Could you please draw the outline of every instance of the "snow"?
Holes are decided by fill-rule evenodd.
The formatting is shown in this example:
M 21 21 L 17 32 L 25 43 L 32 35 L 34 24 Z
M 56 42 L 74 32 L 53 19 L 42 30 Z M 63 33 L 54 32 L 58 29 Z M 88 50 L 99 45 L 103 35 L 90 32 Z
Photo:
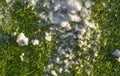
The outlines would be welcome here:
M 120 57 L 120 50 L 117 49 L 111 54 L 117 57 Z
M 39 40 L 35 39 L 31 41 L 33 45 L 39 45 Z
M 23 34 L 25 33 L 20 33 L 17 37 L 16 43 L 17 41 L 18 45 L 23 46 L 29 45 L 28 44 L 28 38 Z

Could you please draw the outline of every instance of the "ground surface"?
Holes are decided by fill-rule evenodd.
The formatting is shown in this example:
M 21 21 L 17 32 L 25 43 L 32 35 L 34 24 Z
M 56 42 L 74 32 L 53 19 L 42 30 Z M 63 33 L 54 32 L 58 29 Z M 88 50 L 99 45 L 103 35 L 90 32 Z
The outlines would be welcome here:
M 115 56 L 111 55 L 116 49 L 120 49 L 120 33 L 119 29 L 120 25 L 119 19 L 120 9 L 120 0 L 113 1 L 115 0 L 98 0 L 94 1 L 88 0 L 51 0 L 16 0 L 11 0 L 2 1 L 0 1 L 0 76 L 119 76 L 120 74 L 119 70 L 120 66 L 119 60 L 117 60 Z

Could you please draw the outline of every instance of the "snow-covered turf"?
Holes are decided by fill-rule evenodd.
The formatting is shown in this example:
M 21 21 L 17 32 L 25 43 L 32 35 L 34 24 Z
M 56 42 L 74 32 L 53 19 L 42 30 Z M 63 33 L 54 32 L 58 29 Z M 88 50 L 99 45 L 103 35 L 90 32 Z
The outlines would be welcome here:
M 120 39 L 116 38 L 112 37 L 115 35 L 119 35 L 119 25 L 116 24 L 120 23 L 115 21 L 116 17 L 119 21 L 118 14 L 118 7 L 116 4 L 118 0 L 115 2 L 111 0 L 95 0 L 97 1 L 89 0 L 8 0 L 4 0 L 0 2 L 0 75 L 3 76 L 59 76 L 103 76 L 110 75 L 114 76 L 118 75 L 120 58 L 119 57 L 119 42 L 115 41 Z M 115 15 L 115 19 L 113 19 L 110 14 Z M 115 22 L 117 27 L 111 26 L 109 25 L 114 25 L 114 21 Z M 115 58 L 113 55 L 117 56 L 119 58 Z M 113 28 L 116 32 L 114 34 Z M 114 61 L 116 65 L 113 64 Z M 115 73 L 112 73 L 112 69 L 113 71 Z

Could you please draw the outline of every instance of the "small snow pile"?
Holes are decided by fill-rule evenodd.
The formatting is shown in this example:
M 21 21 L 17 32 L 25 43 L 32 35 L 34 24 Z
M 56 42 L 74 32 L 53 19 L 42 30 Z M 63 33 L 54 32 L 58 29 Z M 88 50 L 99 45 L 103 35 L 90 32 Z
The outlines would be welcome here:
M 90 0 L 86 0 L 85 4 L 86 8 L 90 8 L 93 4 L 94 6 L 94 2 Z
M 119 62 L 120 62 L 120 50 L 116 49 L 112 54 L 113 55 L 119 58 L 115 59 Z
M 10 0 L 6 0 L 6 3 L 10 3 L 12 1 Z
M 47 32 L 44 34 L 46 35 L 45 38 L 47 41 L 51 41 L 51 34 Z
M 60 25 L 62 28 L 66 28 L 68 30 L 72 29 L 71 28 L 70 24 L 68 23 L 70 22 L 64 21 L 63 22 L 62 21 Z
M 29 0 L 27 1 L 33 5 L 36 5 L 37 1 L 38 0 Z
M 58 24 L 58 26 L 61 22 L 65 21 L 69 21 L 67 22 L 71 21 L 76 22 L 80 22 L 81 20 L 81 19 L 78 13 L 81 11 L 82 6 L 83 2 L 79 0 L 57 0 L 53 1 L 52 6 L 49 1 L 50 0 L 45 0 L 44 4 L 43 2 L 43 7 L 46 7 L 48 12 L 49 9 L 49 11 L 48 15 L 45 16 L 47 16 L 46 19 L 47 17 L 49 21 L 50 19 L 50 23 L 54 24 Z
M 11 35 L 13 37 L 17 36 L 16 35 L 16 32 L 12 32 Z
M 56 72 L 57 71 L 52 70 L 51 73 L 53 76 L 58 76 Z
M 18 45 L 23 46 L 28 45 L 28 38 L 23 34 L 25 33 L 20 33 L 17 37 L 16 43 L 17 41 Z
M 39 45 L 39 40 L 36 39 L 31 41 L 33 45 Z
M 23 56 L 24 58 L 24 53 L 21 53 L 20 58 L 22 62 L 24 60 Z
M 120 57 L 120 50 L 117 49 L 111 54 L 117 57 Z

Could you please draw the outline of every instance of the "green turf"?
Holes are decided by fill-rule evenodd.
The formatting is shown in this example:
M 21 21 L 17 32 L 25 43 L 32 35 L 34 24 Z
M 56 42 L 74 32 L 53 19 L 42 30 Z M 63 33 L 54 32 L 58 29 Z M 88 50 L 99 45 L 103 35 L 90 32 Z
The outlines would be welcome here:
M 36 10 L 37 8 L 33 10 L 31 8 L 33 7 L 27 8 L 27 3 L 23 3 L 22 0 L 20 0 L 15 3 L 8 6 L 8 4 L 3 0 L 4 1 L 0 1 L 0 11 L 3 15 L 3 16 L 0 20 L 0 76 L 43 76 L 44 72 L 44 67 L 47 63 L 50 56 L 51 50 L 54 49 L 55 44 L 54 40 L 50 42 L 49 42 L 44 39 L 45 35 L 45 32 L 50 32 L 49 26 L 47 26 L 48 24 L 39 23 L 38 21 L 39 19 L 36 15 L 36 13 L 44 10 L 43 8 L 39 8 L 39 10 Z M 100 42 L 89 49 L 90 59 L 84 58 L 88 53 L 84 52 L 82 48 L 76 47 L 78 58 L 80 57 L 84 60 L 81 62 L 72 69 L 71 68 L 72 75 L 70 76 L 119 76 L 120 74 L 119 69 L 120 71 L 120 64 L 115 58 L 112 54 L 112 52 L 116 49 L 120 49 L 120 16 L 120 1 L 118 0 L 95 0 L 95 4 L 92 8 L 92 17 L 91 17 L 99 26 L 99 30 L 101 31 Z M 30 39 L 29 41 L 36 38 L 40 40 L 40 44 L 37 46 L 33 46 L 30 42 L 29 46 L 19 46 L 16 42 L 16 37 L 12 37 L 10 33 L 15 32 L 18 34 L 22 32 Z M 25 61 L 20 61 L 20 56 L 23 52 L 25 53 L 24 60 Z M 93 53 L 94 55 L 94 51 L 98 51 L 98 57 L 94 58 Z M 87 68 L 89 68 L 90 66 L 90 74 L 86 74 L 85 72 Z M 92 34 L 92 35 L 97 32 L 95 30 Z M 66 74 L 61 74 L 61 76 L 68 75 Z M 53 35 L 52 35 L 53 38 L 58 37 Z M 88 67 L 88 63 L 92 65 L 92 67 L 89 65 Z M 97 38 L 95 37 L 91 37 L 91 39 L 93 38 Z M 2 5 L 3 6 L 5 7 L 3 9 Z M 81 64 L 82 65 L 84 66 L 82 68 Z M 92 60 L 95 59 L 95 61 Z
M 92 18 L 99 24 L 101 32 L 102 32 L 100 40 L 100 46 L 99 44 L 100 49 L 99 53 L 100 51 L 99 59 L 98 59 L 96 64 L 95 65 L 94 72 L 93 70 L 94 75 L 99 76 L 97 75 L 104 76 L 119 76 L 120 74 L 119 72 L 120 68 L 120 63 L 116 60 L 114 56 L 112 56 L 112 52 L 116 49 L 120 49 L 120 20 L 119 22 L 120 18 L 119 16 L 120 14 L 120 2 L 119 0 L 113 1 L 115 0 L 96 0 L 96 2 L 94 6 L 93 5 L 93 9 Z
M 49 26 L 44 26 L 46 25 L 40 24 L 38 23 L 38 19 L 36 15 L 35 14 L 35 10 L 31 10 L 31 8 L 27 8 L 26 4 L 22 4 L 22 2 L 19 2 L 19 1 L 11 5 L 11 7 L 7 6 L 8 5 L 4 3 L 6 2 L 0 3 L 0 4 L 6 8 L 1 9 L 2 12 L 5 12 L 4 15 L 4 18 L 0 21 L 2 21 L 2 24 L 0 26 L 0 35 L 1 33 L 0 42 L 0 76 L 39 76 L 43 75 L 44 71 L 44 66 L 47 62 L 50 54 L 50 50 L 52 49 L 54 41 L 53 43 L 51 43 L 47 42 L 44 38 L 45 36 L 45 32 L 49 32 Z M 25 33 L 26 36 L 29 37 L 29 41 L 31 41 L 33 39 L 38 39 L 40 40 L 40 44 L 38 46 L 34 46 L 31 44 L 28 46 L 23 46 L 25 47 L 18 46 L 18 44 L 16 42 L 16 37 L 12 37 L 11 34 L 12 32 L 16 32 L 18 34 L 22 32 Z M 24 61 L 21 61 L 20 57 L 21 53 L 23 53 L 25 54 Z M 4 11 L 8 11 L 6 12 Z M 16 10 L 13 10 L 14 9 Z M 8 13 L 10 14 L 7 14 Z

